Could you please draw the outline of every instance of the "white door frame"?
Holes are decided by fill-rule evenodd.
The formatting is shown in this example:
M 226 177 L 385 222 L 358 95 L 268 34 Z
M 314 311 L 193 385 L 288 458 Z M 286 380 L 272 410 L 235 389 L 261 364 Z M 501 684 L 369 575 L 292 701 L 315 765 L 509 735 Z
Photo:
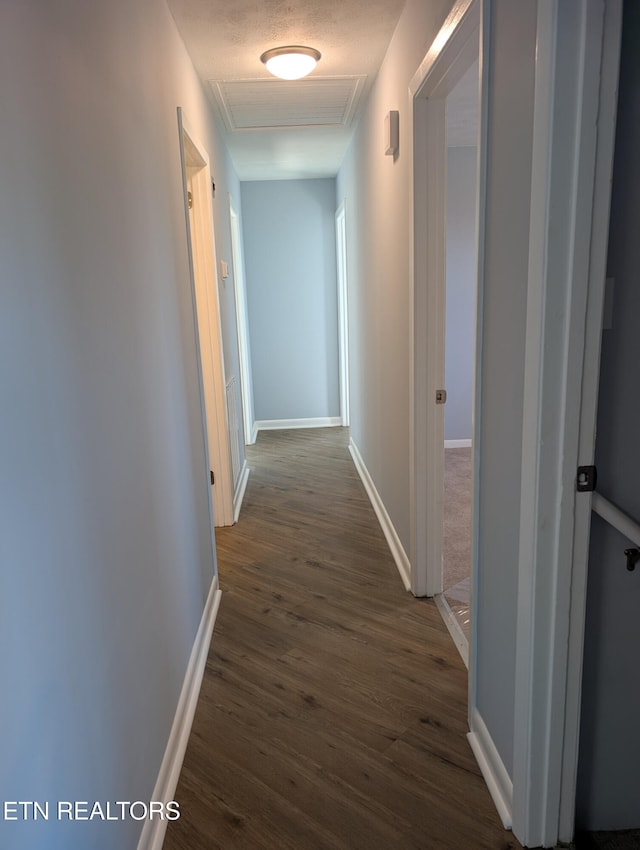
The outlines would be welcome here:
M 339 358 L 340 397 L 340 412 L 341 424 L 346 427 L 350 425 L 349 356 L 348 281 L 346 222 L 346 201 L 343 199 L 336 212 L 335 217 L 336 240 L 337 282 L 338 310 Z
M 590 497 L 575 492 L 576 466 L 593 463 L 599 353 L 615 123 L 622 1 L 581 0 L 569 6 L 558 0 L 538 0 L 537 11 L 534 124 L 528 279 L 516 650 L 513 776 L 509 777 L 492 744 L 478 711 L 474 637 L 471 641 L 469 706 L 470 738 L 502 820 L 525 846 L 550 846 L 573 837 L 578 748 Z M 457 77 L 457 65 L 480 24 L 480 78 L 478 316 L 482 316 L 484 259 L 483 210 L 485 200 L 490 0 L 458 0 L 410 84 L 414 175 L 412 371 L 412 537 L 411 542 L 412 590 L 417 596 L 437 592 L 441 561 L 441 504 L 442 413 L 435 408 L 435 392 L 443 375 L 441 302 L 444 283 L 443 99 Z M 476 396 L 474 402 L 474 444 L 481 439 L 481 415 L 482 323 L 477 324 Z M 473 549 L 477 551 L 477 516 L 474 520 Z M 473 583 L 477 587 L 477 566 L 474 554 Z
M 573 839 L 578 750 L 591 496 L 576 492 L 577 466 L 593 464 L 601 332 L 613 156 L 622 10 L 622 0 L 582 0 L 568 5 L 559 0 L 541 0 L 538 4 L 525 365 L 514 738 L 513 830 L 526 846 L 549 846 Z
M 578 466 L 590 466 L 594 463 L 605 283 L 614 156 L 622 19 L 622 1 L 605 3 L 605 12 L 600 87 L 599 115 L 595 171 L 588 294 L 587 299 L 578 453 Z M 575 818 L 575 796 L 579 738 L 587 575 L 592 499 L 590 493 L 583 493 L 576 501 L 569 630 L 569 663 L 565 719 L 559 834 L 559 841 L 568 842 L 573 831 Z
M 240 380 L 243 420 L 244 440 L 247 445 L 255 444 L 257 432 L 254 412 L 249 330 L 246 291 L 246 284 L 244 270 L 242 234 L 239 217 L 234 207 L 231 195 L 229 195 L 230 224 L 236 321 L 240 372 Z
M 410 135 L 413 151 L 411 277 L 413 314 L 411 325 L 411 434 L 410 438 L 411 540 L 410 544 L 411 590 L 417 596 L 432 596 L 443 591 L 442 567 L 444 491 L 444 406 L 436 403 L 436 390 L 444 389 L 445 363 L 446 232 L 446 179 L 447 157 L 446 124 L 446 98 L 479 55 L 480 0 L 457 0 L 433 44 L 411 80 L 409 91 L 413 131 Z M 478 305 L 481 301 L 482 280 L 478 279 Z
M 182 109 L 178 108 L 179 139 L 183 183 L 189 267 L 192 292 L 205 442 L 207 461 L 215 477 L 215 485 L 210 485 L 213 519 L 216 526 L 232 525 L 234 521 L 233 506 L 233 485 L 231 468 L 226 400 L 224 360 L 223 356 L 213 222 L 211 180 L 208 153 L 187 124 Z M 189 181 L 193 188 L 193 205 L 190 216 L 188 196 Z M 209 468 L 205 473 L 209 479 Z

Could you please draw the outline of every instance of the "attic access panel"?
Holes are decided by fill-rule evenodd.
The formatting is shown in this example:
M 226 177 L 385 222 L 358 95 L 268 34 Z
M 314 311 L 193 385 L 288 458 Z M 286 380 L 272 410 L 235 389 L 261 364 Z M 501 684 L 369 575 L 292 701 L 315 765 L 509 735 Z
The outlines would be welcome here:
M 316 127 L 348 127 L 354 115 L 366 76 L 346 76 L 342 77 L 316 77 L 302 80 L 290 81 L 264 79 L 209 82 L 228 130 L 241 130 L 311 126 Z

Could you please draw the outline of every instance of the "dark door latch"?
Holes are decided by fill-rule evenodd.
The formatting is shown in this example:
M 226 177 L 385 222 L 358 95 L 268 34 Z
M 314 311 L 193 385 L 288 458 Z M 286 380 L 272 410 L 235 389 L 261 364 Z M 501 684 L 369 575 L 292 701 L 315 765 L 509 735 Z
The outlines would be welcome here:
M 595 490 L 597 481 L 597 472 L 596 467 L 592 465 L 593 466 L 582 466 L 578 467 L 576 488 L 578 492 L 590 492 Z
M 640 559 L 640 549 L 636 548 L 629 548 L 624 550 L 624 553 L 627 559 L 627 570 L 632 572 L 635 568 L 636 564 Z

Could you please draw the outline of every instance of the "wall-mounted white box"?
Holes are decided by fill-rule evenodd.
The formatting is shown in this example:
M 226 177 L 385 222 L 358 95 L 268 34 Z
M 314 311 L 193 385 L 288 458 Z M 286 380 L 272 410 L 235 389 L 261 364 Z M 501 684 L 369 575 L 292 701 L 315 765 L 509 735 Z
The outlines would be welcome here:
M 390 155 L 395 156 L 399 148 L 399 110 L 390 110 L 385 118 L 385 155 Z

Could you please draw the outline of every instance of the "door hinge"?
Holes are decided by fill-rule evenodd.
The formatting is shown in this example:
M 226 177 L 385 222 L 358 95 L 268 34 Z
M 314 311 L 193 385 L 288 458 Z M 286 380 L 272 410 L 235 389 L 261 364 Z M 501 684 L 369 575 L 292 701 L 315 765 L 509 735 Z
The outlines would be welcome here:
M 211 485 L 213 485 L 215 484 L 215 480 L 214 471 L 212 470 L 210 470 L 210 481 Z
M 447 393 L 445 389 L 436 390 L 436 404 L 445 404 L 447 399 Z
M 193 196 L 191 191 L 188 191 L 187 194 L 188 204 L 188 208 L 190 211 L 193 207 Z
M 579 466 L 577 472 L 577 477 L 576 488 L 578 492 L 591 492 L 595 490 L 597 482 L 597 470 L 594 464 L 590 466 Z

